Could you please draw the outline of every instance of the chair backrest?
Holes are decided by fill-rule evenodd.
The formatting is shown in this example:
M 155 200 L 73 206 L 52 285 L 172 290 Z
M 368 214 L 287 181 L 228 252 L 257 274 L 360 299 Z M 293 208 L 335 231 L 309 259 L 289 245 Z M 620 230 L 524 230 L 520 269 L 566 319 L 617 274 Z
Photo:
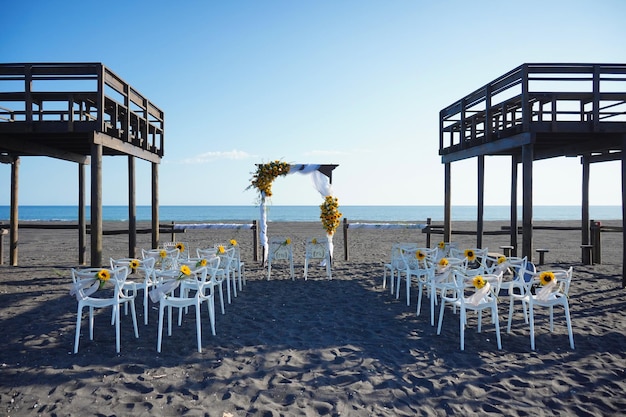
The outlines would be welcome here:
M 435 265 L 435 260 L 431 257 L 435 250 L 427 248 L 416 248 L 406 249 L 402 248 L 401 251 L 401 257 L 404 263 L 404 268 L 412 270 L 424 270 L 433 269 Z
M 129 273 L 136 272 L 140 273 L 143 276 L 150 276 L 154 270 L 156 259 L 152 257 L 148 257 L 143 259 L 131 258 L 117 258 L 119 259 L 110 258 L 110 264 L 111 268 L 115 268 L 123 266 L 127 266 L 129 269 Z
M 212 248 L 197 248 L 196 253 L 198 258 L 202 258 L 209 259 L 216 256 L 217 250 L 216 246 Z
M 171 250 L 175 248 L 179 250 L 179 259 L 183 259 L 191 257 L 190 256 L 190 248 L 187 242 L 165 242 L 161 245 L 163 249 Z
M 269 245 L 268 260 L 292 260 L 293 256 L 292 244 L 291 239 L 283 237 L 274 237 L 269 239 Z
M 305 240 L 305 257 L 308 259 L 326 259 L 329 253 L 328 250 L 328 242 L 326 238 L 314 238 Z
M 229 247 L 231 248 L 225 249 L 223 253 L 217 253 L 216 255 L 219 259 L 219 264 L 218 268 L 223 270 L 230 269 L 234 260 L 235 254 L 235 248 L 233 247 Z
M 159 267 L 164 270 L 171 270 L 177 268 L 180 251 L 176 248 L 170 249 L 166 249 L 162 248 L 160 249 L 150 249 L 148 250 L 142 249 L 142 256 L 144 259 L 150 257 L 155 258 L 155 267 Z
M 72 268 L 71 273 L 73 284 L 70 294 L 75 295 L 78 300 L 85 300 L 88 298 L 111 298 L 119 300 L 125 282 L 129 272 L 129 268 L 125 266 L 114 268 L 79 268 L 81 269 Z M 113 289 L 113 296 L 91 297 L 100 289 L 107 289 L 107 285 L 112 285 Z M 101 285 L 101 281 L 97 277 L 104 270 L 109 279 Z M 110 293 L 104 291 L 100 294 L 110 295 Z

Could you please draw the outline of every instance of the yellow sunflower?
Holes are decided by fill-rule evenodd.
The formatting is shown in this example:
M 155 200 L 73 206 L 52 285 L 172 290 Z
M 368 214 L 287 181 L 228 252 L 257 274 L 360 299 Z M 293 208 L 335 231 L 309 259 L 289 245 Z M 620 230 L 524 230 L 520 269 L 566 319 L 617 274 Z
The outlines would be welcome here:
M 420 250 L 418 250 L 415 255 L 415 256 L 419 261 L 423 261 L 426 257 L 426 254 Z
M 556 282 L 556 279 L 554 273 L 550 271 L 545 271 L 541 272 L 539 277 L 541 285 L 546 285 L 553 281 Z
M 191 273 L 190 267 L 186 265 L 182 265 L 180 268 L 180 274 L 178 278 L 179 280 L 185 277 L 185 276 L 189 276 Z
M 229 242 L 231 246 L 237 246 L 237 241 L 235 239 L 231 239 Z
M 478 275 L 473 278 L 473 284 L 476 289 L 480 289 L 484 287 L 486 285 L 486 281 L 485 280 L 481 275 Z
M 448 266 L 449 262 L 448 262 L 447 258 L 441 258 L 438 263 L 438 264 L 440 267 L 444 267 Z
M 498 257 L 497 263 L 500 264 L 501 264 L 507 261 L 507 258 L 505 256 L 502 256 Z
M 131 270 L 135 270 L 139 267 L 140 263 L 140 261 L 136 259 L 134 259 L 130 261 L 129 266 Z
M 469 262 L 472 262 L 476 260 L 476 256 L 475 252 L 471 249 L 466 249 L 464 252 L 465 257 L 467 258 Z
M 207 265 L 207 260 L 203 258 L 201 259 L 196 263 L 196 267 L 203 267 Z
M 162 258 L 163 259 L 167 257 L 167 251 L 163 249 L 164 250 L 160 250 L 159 254 L 160 258 Z
M 99 289 L 103 288 L 105 284 L 109 279 L 110 281 L 110 272 L 106 269 L 102 269 L 96 273 L 96 278 L 100 281 L 99 285 Z
M 177 243 L 175 247 L 179 250 L 180 254 L 181 253 L 185 251 L 185 245 L 183 243 L 179 242 L 180 243 Z
M 216 252 L 219 256 L 219 254 L 223 254 L 225 253 L 225 249 L 223 245 L 218 245 L 216 249 L 217 249 Z
M 284 243 L 286 245 L 290 245 L 291 243 L 291 239 L 289 238 L 287 238 Z
M 441 249 L 445 249 L 445 243 L 444 241 L 440 241 L 438 244 L 438 248 Z

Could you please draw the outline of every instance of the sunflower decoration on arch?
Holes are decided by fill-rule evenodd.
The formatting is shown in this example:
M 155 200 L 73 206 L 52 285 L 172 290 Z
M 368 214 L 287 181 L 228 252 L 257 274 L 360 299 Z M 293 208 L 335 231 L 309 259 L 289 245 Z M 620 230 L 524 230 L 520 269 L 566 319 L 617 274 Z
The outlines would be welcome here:
M 256 188 L 262 198 L 272 196 L 272 185 L 275 179 L 280 176 L 286 176 L 290 171 L 291 166 L 287 163 L 279 160 L 275 160 L 268 163 L 256 165 L 258 166 L 252 177 L 251 183 L 248 188 Z

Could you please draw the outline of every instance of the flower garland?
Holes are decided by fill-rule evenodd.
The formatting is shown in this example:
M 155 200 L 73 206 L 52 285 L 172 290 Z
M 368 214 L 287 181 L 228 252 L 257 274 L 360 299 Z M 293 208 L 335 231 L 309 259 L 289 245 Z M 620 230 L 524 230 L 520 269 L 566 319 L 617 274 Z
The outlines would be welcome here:
M 330 195 L 325 197 L 324 203 L 320 206 L 321 212 L 320 217 L 322 224 L 328 235 L 333 235 L 340 223 L 340 219 L 342 215 L 338 210 L 338 199 Z
M 256 171 L 253 175 L 250 186 L 248 188 L 254 187 L 261 193 L 268 197 L 272 197 L 272 192 L 271 190 L 273 181 L 279 176 L 286 176 L 290 170 L 290 164 L 277 160 L 266 164 L 259 164 Z

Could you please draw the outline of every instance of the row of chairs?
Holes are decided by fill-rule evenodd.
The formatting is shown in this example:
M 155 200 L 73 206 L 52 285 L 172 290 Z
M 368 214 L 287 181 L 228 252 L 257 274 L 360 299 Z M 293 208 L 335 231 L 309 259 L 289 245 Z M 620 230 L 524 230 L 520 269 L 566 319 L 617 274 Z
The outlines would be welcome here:
M 82 313 L 84 307 L 89 307 L 89 338 L 93 340 L 94 308 L 112 307 L 112 316 L 111 323 L 116 328 L 116 352 L 120 351 L 119 323 L 121 306 L 125 307 L 126 313 L 130 309 L 134 327 L 135 337 L 139 337 L 135 308 L 135 301 L 138 291 L 143 291 L 144 301 L 144 323 L 148 325 L 148 294 L 153 302 L 159 302 L 159 321 L 157 351 L 161 352 L 162 333 L 165 307 L 168 307 L 168 336 L 172 334 L 172 308 L 179 308 L 178 326 L 182 324 L 183 311 L 187 312 L 189 306 L 196 306 L 196 318 L 198 351 L 201 352 L 201 305 L 207 302 L 212 334 L 215 335 L 215 288 L 219 289 L 222 314 L 225 314 L 223 289 L 223 281 L 227 284 L 228 302 L 231 303 L 230 288 L 237 295 L 236 277 L 238 277 L 240 292 L 246 283 L 244 265 L 240 258 L 239 248 L 235 241 L 228 245 L 216 245 L 212 248 L 198 249 L 196 258 L 189 256 L 188 246 L 180 243 L 165 245 L 161 248 L 142 251 L 142 259 L 123 258 L 110 260 L 110 268 L 93 268 L 71 269 L 73 283 L 71 293 L 77 297 L 78 305 L 74 353 L 78 353 Z
M 527 258 L 490 256 L 488 250 L 476 248 L 461 250 L 451 245 L 442 245 L 434 249 L 418 247 L 409 243 L 402 243 L 392 246 L 392 260 L 385 265 L 383 276 L 383 288 L 386 288 L 387 272 L 390 272 L 391 291 L 399 298 L 403 274 L 406 287 L 407 305 L 410 305 L 410 290 L 413 285 L 417 285 L 418 292 L 416 314 L 420 316 L 422 296 L 425 291 L 430 299 L 431 325 L 434 325 L 435 313 L 435 304 L 440 304 L 437 333 L 440 334 L 446 305 L 459 310 L 461 350 L 464 350 L 464 331 L 467 324 L 466 311 L 471 310 L 478 313 L 478 331 L 481 332 L 482 312 L 490 310 L 496 333 L 498 348 L 501 348 L 498 302 L 499 298 L 509 296 L 509 307 L 507 332 L 511 333 L 511 325 L 515 310 L 515 306 L 521 303 L 526 324 L 530 324 L 531 349 L 535 350 L 534 313 L 536 307 L 549 307 L 550 331 L 553 331 L 554 306 L 563 306 L 565 315 L 571 348 L 574 349 L 574 344 L 568 300 L 573 269 L 538 272 L 535 267 Z M 544 279 L 545 273 L 556 283 L 541 287 L 538 283 Z M 480 289 L 477 289 L 474 280 L 478 277 Z

